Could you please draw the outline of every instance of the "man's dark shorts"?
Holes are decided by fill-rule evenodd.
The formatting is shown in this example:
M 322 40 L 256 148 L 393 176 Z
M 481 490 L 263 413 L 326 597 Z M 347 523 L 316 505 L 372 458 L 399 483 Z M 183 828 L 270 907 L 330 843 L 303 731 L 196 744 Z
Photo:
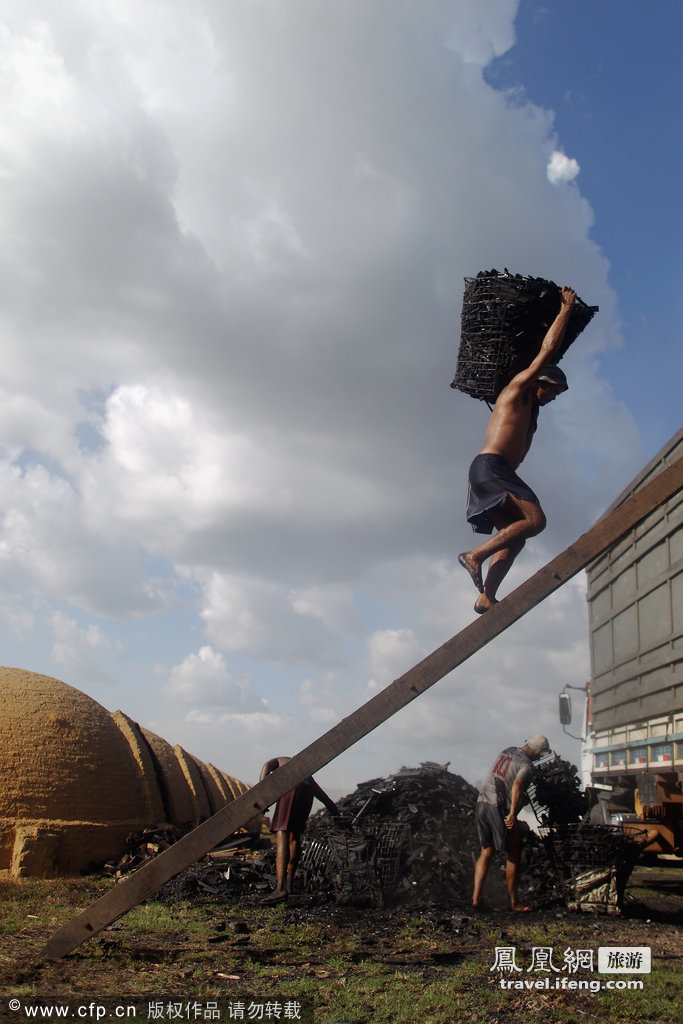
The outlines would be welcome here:
M 286 793 L 278 800 L 269 826 L 272 832 L 283 831 L 291 831 L 299 836 L 303 832 L 313 804 L 314 792 L 309 780 L 305 780 L 303 783 Z
M 475 806 L 475 823 L 481 847 L 495 847 L 496 851 L 501 852 L 505 850 L 506 838 L 506 830 L 503 817 L 497 805 L 479 799 Z
M 532 502 L 540 506 L 539 500 L 535 493 L 526 485 L 502 456 L 495 454 L 479 454 L 473 461 L 469 469 L 467 517 L 475 532 L 489 534 L 493 532 L 494 526 L 487 511 L 503 506 L 509 492 L 524 500 Z

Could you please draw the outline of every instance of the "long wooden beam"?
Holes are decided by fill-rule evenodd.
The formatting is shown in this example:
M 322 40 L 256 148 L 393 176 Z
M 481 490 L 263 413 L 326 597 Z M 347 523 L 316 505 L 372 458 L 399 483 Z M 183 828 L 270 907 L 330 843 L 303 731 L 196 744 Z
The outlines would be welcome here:
M 49 959 L 57 959 L 67 954 L 154 893 L 172 877 L 204 855 L 247 822 L 255 813 L 264 811 L 283 795 L 368 734 L 483 647 L 588 565 L 629 531 L 650 512 L 683 488 L 683 461 L 681 457 L 597 523 L 574 543 L 481 617 L 476 620 L 261 782 L 224 807 L 168 849 L 141 867 L 55 932 L 46 945 L 42 955 Z

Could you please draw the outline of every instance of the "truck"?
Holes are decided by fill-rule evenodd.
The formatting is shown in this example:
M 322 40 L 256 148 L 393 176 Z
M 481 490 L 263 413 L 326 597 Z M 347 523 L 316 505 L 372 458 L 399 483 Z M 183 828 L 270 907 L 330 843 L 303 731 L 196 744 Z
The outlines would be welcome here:
M 559 696 L 560 721 L 567 733 L 582 740 L 581 771 L 590 805 L 590 820 L 596 824 L 621 825 L 623 829 L 646 830 L 648 841 L 645 853 L 672 860 L 683 860 L 682 794 L 683 766 L 683 495 L 680 491 L 646 517 L 587 568 L 587 598 L 590 641 L 591 679 L 586 685 L 567 686 Z M 610 506 L 609 512 L 683 454 L 683 428 L 674 435 Z M 580 736 L 568 731 L 572 718 L 570 690 L 581 691 L 583 711 Z

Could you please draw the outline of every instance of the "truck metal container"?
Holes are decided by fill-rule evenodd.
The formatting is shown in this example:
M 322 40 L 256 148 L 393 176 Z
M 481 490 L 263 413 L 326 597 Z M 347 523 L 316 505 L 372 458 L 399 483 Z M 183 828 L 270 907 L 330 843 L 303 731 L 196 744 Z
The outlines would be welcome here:
M 676 856 L 683 854 L 681 784 L 683 777 L 683 493 L 679 493 L 641 520 L 638 525 L 587 569 L 587 581 L 592 679 L 585 688 L 586 700 L 582 765 L 585 783 L 594 788 L 593 822 L 646 825 L 653 838 L 647 851 Z M 683 453 L 683 428 L 667 443 L 610 507 L 610 512 Z M 564 725 L 570 720 L 568 694 L 560 695 L 560 718 Z

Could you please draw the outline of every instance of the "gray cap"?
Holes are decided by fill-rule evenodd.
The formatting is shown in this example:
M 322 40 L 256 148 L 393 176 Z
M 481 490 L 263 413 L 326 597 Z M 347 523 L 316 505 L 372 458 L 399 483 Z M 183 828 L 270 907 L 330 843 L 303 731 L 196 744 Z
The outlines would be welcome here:
M 534 734 L 525 741 L 525 746 L 531 749 L 534 753 L 539 755 L 548 753 L 550 750 L 549 740 L 543 734 Z
M 547 382 L 562 387 L 563 392 L 568 390 L 568 384 L 566 376 L 560 368 L 554 364 L 548 364 L 538 375 L 537 380 Z

